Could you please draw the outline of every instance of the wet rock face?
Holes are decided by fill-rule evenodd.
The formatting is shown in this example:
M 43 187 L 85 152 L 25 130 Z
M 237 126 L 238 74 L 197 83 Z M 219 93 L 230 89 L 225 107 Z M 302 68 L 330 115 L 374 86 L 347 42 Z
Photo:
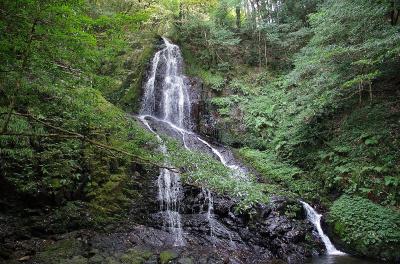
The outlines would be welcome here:
M 213 195 L 214 209 L 212 214 L 208 214 L 208 203 L 206 194 L 200 189 L 190 186 L 185 186 L 183 191 L 185 196 L 181 203 L 182 222 L 184 233 L 185 246 L 179 247 L 174 246 L 174 236 L 163 229 L 160 213 L 151 213 L 143 225 L 139 225 L 132 222 L 118 223 L 108 232 L 98 232 L 87 230 L 83 230 L 40 240 L 41 245 L 34 249 L 36 253 L 26 251 L 17 258 L 26 257 L 30 259 L 25 263 L 133 263 L 220 264 L 233 263 L 237 264 L 260 263 L 304 263 L 306 258 L 321 252 L 318 247 L 311 247 L 312 242 L 324 247 L 316 237 L 307 238 L 307 234 L 312 234 L 312 226 L 306 221 L 304 212 L 300 210 L 288 218 L 288 209 L 296 206 L 297 202 L 289 199 L 276 197 L 267 205 L 257 205 L 241 213 L 235 212 L 237 201 L 228 197 Z M 29 245 L 37 242 L 32 238 L 32 243 L 25 242 Z
M 202 103 L 203 101 L 201 97 L 201 93 L 203 88 L 203 85 L 201 79 L 196 77 L 186 77 L 185 80 L 185 84 L 187 88 L 188 86 L 188 93 L 191 104 L 191 120 L 193 120 L 193 123 L 191 128 L 193 132 L 198 132 L 200 127 L 199 120 L 201 119 L 202 109 Z
M 207 245 L 211 244 L 223 251 L 235 248 L 235 252 L 240 252 L 237 263 L 262 263 L 266 260 L 281 259 L 288 263 L 304 263 L 307 257 L 321 253 L 324 247 L 318 236 L 312 232 L 313 227 L 306 219 L 306 215 L 298 201 L 280 197 L 274 197 L 268 205 L 257 205 L 243 212 L 236 212 L 237 201 L 228 197 L 214 195 L 213 212 L 209 221 L 207 213 L 207 198 L 201 190 L 195 187 L 187 186 L 183 189 L 185 193 L 181 208 L 183 227 L 191 240 L 196 240 L 200 244 Z
M 216 122 L 214 118 L 210 113 L 210 106 L 206 102 L 205 89 L 201 79 L 196 77 L 187 77 L 187 86 L 189 89 L 189 95 L 191 102 L 191 114 L 192 120 L 195 120 L 193 125 L 192 130 L 200 135 L 209 139 L 216 142 L 219 137 L 217 129 L 215 128 Z

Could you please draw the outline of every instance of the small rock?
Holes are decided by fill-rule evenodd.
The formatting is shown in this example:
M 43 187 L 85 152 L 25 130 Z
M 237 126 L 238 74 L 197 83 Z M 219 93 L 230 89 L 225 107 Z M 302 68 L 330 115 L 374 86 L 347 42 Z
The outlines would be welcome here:
M 20 258 L 17 260 L 23 262 L 30 260 L 31 258 L 31 256 L 24 256 Z
M 190 258 L 184 257 L 186 258 L 182 258 L 178 259 L 177 263 L 180 264 L 192 264 L 194 263 L 192 259 Z

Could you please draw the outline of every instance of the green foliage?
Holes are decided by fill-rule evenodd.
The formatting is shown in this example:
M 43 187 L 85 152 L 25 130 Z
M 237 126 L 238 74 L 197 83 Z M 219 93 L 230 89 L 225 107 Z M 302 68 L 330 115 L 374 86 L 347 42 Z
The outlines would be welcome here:
M 160 262 L 161 264 L 165 264 L 169 263 L 173 260 L 177 258 L 177 254 L 175 252 L 166 250 L 167 251 L 162 251 L 160 254 Z
M 120 259 L 123 264 L 140 264 L 144 263 L 153 255 L 150 251 L 137 249 L 130 249 L 123 255 L 122 255 Z
M 219 63 L 225 63 L 229 50 L 239 44 L 240 39 L 235 36 L 234 32 L 213 20 L 207 20 L 202 18 L 202 15 L 194 14 L 188 14 L 183 23 L 180 24 L 179 31 L 179 38 L 182 43 L 185 43 L 186 47 L 190 49 L 195 48 L 198 55 L 197 57 L 197 61 L 203 63 L 208 63 L 215 67 Z
M 90 202 L 84 206 L 104 220 L 111 214 L 116 215 L 136 195 L 129 191 L 131 180 L 128 169 L 132 161 L 147 163 L 159 162 L 163 156 L 154 152 L 157 142 L 152 134 L 145 131 L 120 109 L 110 103 L 107 99 L 121 103 L 123 97 L 133 101 L 124 104 L 137 105 L 141 77 L 145 67 L 145 62 L 152 50 L 151 45 L 137 47 L 145 39 L 153 43 L 154 33 L 139 34 L 138 30 L 150 17 L 148 9 L 129 4 L 132 9 L 107 2 L 107 7 L 101 4 L 83 1 L 22 1 L 1 3 L 0 8 L 5 15 L 1 17 L 0 46 L 0 55 L 4 62 L 0 67 L 0 178 L 11 184 L 17 194 L 22 194 L 28 197 L 46 197 L 49 202 L 62 205 L 71 200 L 84 200 Z M 130 57 L 142 59 L 130 66 Z M 132 77 L 129 81 L 124 80 L 129 71 Z
M 235 96 L 223 97 L 216 97 L 211 99 L 210 101 L 211 105 L 215 107 L 219 114 L 223 117 L 229 117 L 231 114 L 231 112 L 236 104 L 241 100 L 238 96 L 234 95 Z
M 226 167 L 220 162 L 208 155 L 197 152 L 186 151 L 174 141 L 169 141 L 167 147 L 169 153 L 174 153 L 174 155 L 170 156 L 170 162 L 177 167 L 184 167 L 185 170 L 181 176 L 184 182 L 197 186 L 205 187 L 213 191 L 222 194 L 226 194 L 238 198 L 240 201 L 237 210 L 244 210 L 257 203 L 265 203 L 268 201 L 270 193 L 267 192 L 267 187 L 256 182 L 253 176 L 248 174 L 246 178 L 236 173 L 239 173 Z
M 223 76 L 217 73 L 212 73 L 209 71 L 204 71 L 199 73 L 199 77 L 201 77 L 205 84 L 213 90 L 216 91 L 221 91 L 225 84 L 225 80 Z
M 325 187 L 332 190 L 335 189 L 351 194 L 355 194 L 366 197 L 385 205 L 395 205 L 399 203 L 399 188 L 397 183 L 399 178 L 399 154 L 397 150 L 399 146 L 399 142 L 395 132 L 399 127 L 394 121 L 398 119 L 399 113 L 391 111 L 386 105 L 379 103 L 375 103 L 355 110 L 346 116 L 341 120 L 340 129 L 338 129 L 333 138 L 327 142 L 327 146 L 321 149 L 316 153 L 311 153 L 307 156 L 315 163 L 315 170 L 317 175 L 323 176 Z M 331 123 L 328 127 L 337 125 Z
M 279 160 L 278 157 L 268 151 L 260 151 L 247 148 L 243 148 L 238 151 L 238 153 L 244 161 L 246 163 L 257 171 L 260 175 L 260 180 L 268 185 L 273 184 L 277 187 L 273 188 L 271 194 L 276 194 L 283 193 L 287 196 L 292 196 L 306 198 L 311 200 L 317 198 L 320 192 L 319 187 L 320 189 L 319 183 L 305 174 L 301 169 L 287 162 Z
M 269 181 L 280 183 L 288 183 L 292 181 L 298 175 L 302 173 L 300 169 L 283 162 L 278 161 L 275 157 L 266 151 L 259 151 L 246 148 L 242 148 L 239 152 L 240 155 L 254 167 L 257 171 L 261 173 L 263 178 L 268 182 Z
M 310 21 L 314 35 L 308 44 L 296 60 L 296 67 L 290 76 L 296 82 L 311 87 L 321 84 L 332 89 L 343 87 L 361 89 L 382 74 L 382 64 L 394 59 L 398 56 L 399 52 L 398 40 L 400 35 L 397 29 L 385 21 L 385 15 L 389 7 L 388 4 L 364 0 L 355 2 L 341 1 L 326 1 L 318 12 L 310 16 Z M 364 26 L 367 21 L 369 26 Z
M 378 256 L 387 259 L 393 259 L 397 257 L 400 249 L 400 216 L 399 212 L 377 205 L 366 199 L 354 196 L 347 196 L 345 195 L 336 201 L 330 209 L 328 221 L 332 224 L 334 233 L 347 244 L 351 246 L 360 253 L 369 256 Z

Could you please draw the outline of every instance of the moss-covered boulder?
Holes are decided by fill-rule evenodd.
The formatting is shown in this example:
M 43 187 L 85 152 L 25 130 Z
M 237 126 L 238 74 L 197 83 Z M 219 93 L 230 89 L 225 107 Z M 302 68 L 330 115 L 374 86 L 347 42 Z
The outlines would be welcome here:
M 340 199 L 336 200 L 331 208 L 327 219 L 333 234 L 342 241 L 344 246 L 360 255 L 387 260 L 392 260 L 400 258 L 400 213 L 373 203 L 369 200 L 364 198 L 344 195 Z
M 69 238 L 67 239 L 57 241 L 50 245 L 46 247 L 41 251 L 36 254 L 35 259 L 38 263 L 47 264 L 72 263 L 85 263 L 88 261 L 81 256 L 84 250 L 84 246 L 81 241 L 74 238 Z
M 126 264 L 140 264 L 144 263 L 152 257 L 153 255 L 150 251 L 137 249 L 129 249 L 125 254 L 121 256 L 120 261 L 121 263 Z
M 161 264 L 165 264 L 170 263 L 170 262 L 178 257 L 177 253 L 174 252 L 169 250 L 166 250 L 161 252 L 159 257 L 160 261 Z

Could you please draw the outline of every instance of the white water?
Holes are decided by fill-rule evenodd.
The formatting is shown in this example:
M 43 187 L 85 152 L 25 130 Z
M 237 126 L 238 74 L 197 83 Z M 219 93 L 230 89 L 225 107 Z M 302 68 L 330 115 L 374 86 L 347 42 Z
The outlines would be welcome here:
M 328 236 L 323 232 L 321 225 L 321 219 L 322 215 L 317 213 L 310 205 L 303 201 L 300 201 L 302 204 L 307 213 L 307 219 L 314 225 L 318 232 L 318 233 L 322 240 L 326 248 L 328 256 L 329 255 L 345 255 L 347 254 L 338 250 L 337 250 L 330 240 Z
M 139 119 L 149 130 L 155 134 L 160 144 L 160 150 L 166 156 L 165 165 L 168 165 L 168 152 L 165 145 L 160 137 L 148 121 L 148 119 L 155 121 L 159 124 L 164 124 L 171 128 L 182 136 L 183 145 L 188 150 L 192 149 L 187 143 L 186 138 L 189 137 L 195 140 L 198 144 L 202 144 L 211 150 L 219 159 L 224 165 L 232 170 L 232 177 L 245 178 L 245 174 L 244 169 L 228 161 L 224 154 L 220 151 L 191 131 L 192 122 L 191 117 L 191 104 L 188 92 L 188 88 L 185 84 L 185 77 L 182 72 L 182 67 L 183 61 L 179 47 L 173 44 L 163 37 L 165 47 L 159 51 L 155 53 L 147 81 L 144 86 L 144 94 Z M 164 225 L 174 236 L 176 245 L 184 245 L 181 222 L 181 217 L 179 213 L 179 200 L 181 189 L 179 174 L 170 171 L 166 169 L 161 169 L 158 179 L 158 198 L 160 205 L 160 210 L 164 215 Z M 209 190 L 204 189 L 204 196 L 208 203 L 207 218 L 210 228 L 210 235 L 213 239 L 214 233 L 213 204 L 212 194 Z M 226 229 L 226 231 L 231 239 L 231 234 Z
M 158 198 L 160 205 L 160 210 L 165 213 L 167 217 L 163 219 L 163 226 L 167 227 L 174 236 L 174 243 L 176 246 L 180 246 L 184 245 L 183 235 L 182 234 L 181 217 L 179 213 L 179 194 L 181 190 L 181 186 L 180 181 L 179 174 L 171 171 L 167 169 L 160 169 L 160 173 L 157 180 L 158 188 Z M 167 149 L 161 138 L 151 127 L 143 115 L 138 117 L 142 122 L 149 130 L 155 134 L 157 138 L 160 143 L 160 151 L 164 154 L 166 158 L 168 157 Z M 165 165 L 169 165 L 166 159 Z
M 231 169 L 234 177 L 239 178 L 246 179 L 247 177 L 245 172 L 240 166 L 233 164 L 229 164 L 224 156 L 220 151 L 213 147 L 207 142 L 199 137 L 197 137 L 198 140 L 211 149 L 214 154 L 218 157 L 223 165 Z
M 161 138 L 157 133 L 150 125 L 145 117 L 154 117 L 160 114 L 162 115 L 162 120 L 178 127 L 184 127 L 185 123 L 190 113 L 190 104 L 187 93 L 184 86 L 183 77 L 180 69 L 182 60 L 179 49 L 176 45 L 170 43 L 164 38 L 165 48 L 157 52 L 153 59 L 150 74 L 145 86 L 145 92 L 142 106 L 139 118 L 147 128 L 155 134 L 161 146 L 161 152 L 166 156 L 165 165 L 168 165 L 168 153 L 166 147 Z M 181 191 L 180 177 L 179 174 L 166 169 L 160 169 L 160 173 L 157 181 L 158 187 L 158 198 L 160 205 L 160 210 L 163 214 L 163 224 L 174 236 L 175 245 L 180 246 L 184 245 L 181 222 L 181 216 L 179 212 L 179 198 Z M 163 92 L 161 107 L 156 105 L 158 93 L 156 87 L 161 87 Z M 158 70 L 165 71 L 161 79 L 161 84 L 157 78 Z
M 204 198 L 205 204 L 207 201 L 207 208 L 206 217 L 209 224 L 210 230 L 210 236 L 214 244 L 214 232 L 215 228 L 214 224 L 213 213 L 214 208 L 213 203 L 213 199 L 212 194 L 208 189 L 202 188 L 202 193 Z

